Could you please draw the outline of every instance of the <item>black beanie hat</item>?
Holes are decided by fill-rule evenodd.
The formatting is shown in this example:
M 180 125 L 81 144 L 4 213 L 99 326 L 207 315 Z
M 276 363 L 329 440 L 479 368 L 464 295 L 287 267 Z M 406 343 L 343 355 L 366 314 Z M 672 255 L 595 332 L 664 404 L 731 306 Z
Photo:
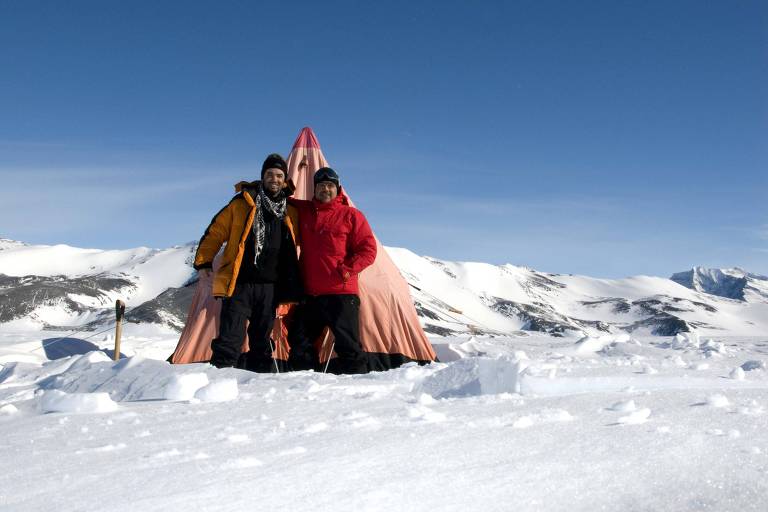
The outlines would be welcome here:
M 314 175 L 314 184 L 316 185 L 321 182 L 331 182 L 335 184 L 338 189 L 340 187 L 340 183 L 338 174 L 332 168 L 328 167 L 324 167 L 317 170 Z
M 285 161 L 282 156 L 276 153 L 274 153 L 267 156 L 262 166 L 261 173 L 261 177 L 263 178 L 265 171 L 271 168 L 281 169 L 285 173 L 287 174 L 287 165 Z

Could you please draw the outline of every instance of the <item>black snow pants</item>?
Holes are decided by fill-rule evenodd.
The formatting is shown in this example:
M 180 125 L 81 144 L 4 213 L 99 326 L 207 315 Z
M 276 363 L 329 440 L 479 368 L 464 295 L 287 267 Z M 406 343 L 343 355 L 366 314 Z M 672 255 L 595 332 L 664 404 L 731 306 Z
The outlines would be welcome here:
M 320 369 L 318 357 L 314 355 L 313 343 L 320 335 L 325 327 L 329 327 L 335 338 L 334 350 L 338 357 L 332 360 L 327 368 L 329 372 L 340 374 L 354 374 L 365 373 L 369 371 L 366 353 L 362 349 L 360 341 L 359 318 L 360 298 L 356 295 L 350 294 L 334 295 L 308 296 L 298 308 L 288 330 L 288 340 L 291 347 L 291 359 L 294 369 Z M 323 358 L 328 357 L 332 347 L 328 346 L 320 348 Z
M 250 321 L 248 328 L 249 350 L 245 358 L 245 368 L 252 371 L 265 372 L 273 371 L 273 361 L 270 340 L 272 329 L 276 315 L 276 308 L 273 283 L 238 283 L 232 297 L 222 299 L 219 334 L 211 343 L 212 355 L 211 364 L 217 367 L 229 367 L 237 365 L 240 356 L 246 328 L 246 320 Z

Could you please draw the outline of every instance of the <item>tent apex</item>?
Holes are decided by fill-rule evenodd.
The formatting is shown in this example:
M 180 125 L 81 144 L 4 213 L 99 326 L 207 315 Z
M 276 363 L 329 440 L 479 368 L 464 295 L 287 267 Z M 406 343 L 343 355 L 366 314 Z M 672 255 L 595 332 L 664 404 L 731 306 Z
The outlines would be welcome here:
M 319 149 L 320 147 L 318 140 L 311 127 L 305 125 L 301 130 L 293 146 L 294 149 L 299 148 L 314 148 Z

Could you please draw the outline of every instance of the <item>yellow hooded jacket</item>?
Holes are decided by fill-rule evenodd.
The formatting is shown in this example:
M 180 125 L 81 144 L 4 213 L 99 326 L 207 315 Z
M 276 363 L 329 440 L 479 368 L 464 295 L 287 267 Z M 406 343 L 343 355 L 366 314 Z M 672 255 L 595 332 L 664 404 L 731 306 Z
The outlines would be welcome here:
M 245 243 L 253 224 L 257 207 L 253 199 L 260 186 L 260 182 L 241 182 L 235 185 L 235 189 L 238 194 L 223 208 L 215 215 L 200 241 L 196 252 L 193 266 L 197 270 L 212 267 L 213 259 L 226 242 L 220 267 L 215 273 L 213 281 L 213 295 L 217 297 L 231 297 L 234 292 L 238 275 L 244 252 Z M 297 226 L 298 226 L 298 210 L 289 204 L 284 221 L 289 230 L 298 251 L 299 245 Z

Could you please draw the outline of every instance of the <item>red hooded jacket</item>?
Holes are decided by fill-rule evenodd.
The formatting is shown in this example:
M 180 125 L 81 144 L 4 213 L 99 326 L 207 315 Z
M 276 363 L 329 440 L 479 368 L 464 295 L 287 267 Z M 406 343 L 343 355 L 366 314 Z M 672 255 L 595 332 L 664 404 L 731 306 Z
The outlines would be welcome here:
M 340 191 L 339 195 L 329 203 L 322 203 L 314 199 L 310 201 L 289 198 L 289 202 L 299 210 L 300 265 L 305 291 L 309 295 L 358 294 L 358 274 L 374 262 L 377 252 L 377 244 L 367 220 L 361 212 L 350 205 L 345 195 Z M 349 278 L 343 278 L 348 273 Z

